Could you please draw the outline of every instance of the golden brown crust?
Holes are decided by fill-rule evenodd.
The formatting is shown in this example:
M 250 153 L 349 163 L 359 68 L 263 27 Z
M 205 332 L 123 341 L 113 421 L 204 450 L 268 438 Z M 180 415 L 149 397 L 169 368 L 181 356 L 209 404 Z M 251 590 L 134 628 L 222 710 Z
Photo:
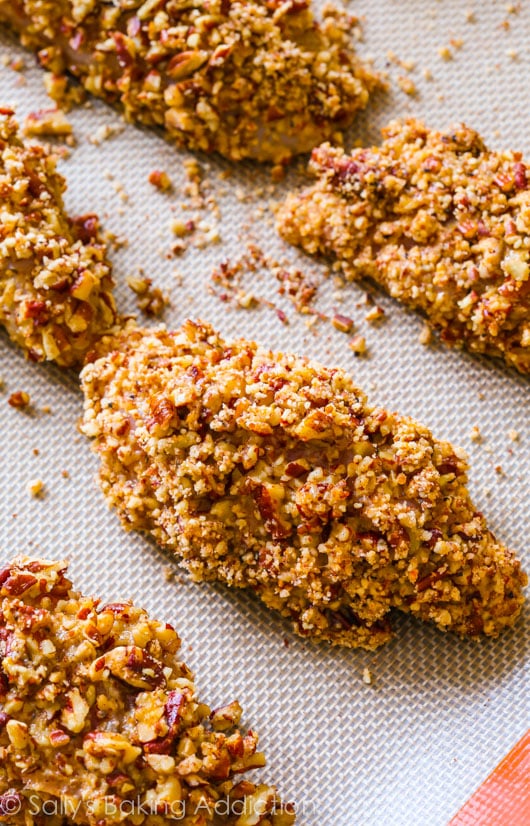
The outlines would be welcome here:
M 196 580 L 217 580 L 256 591 L 266 604 L 292 619 L 297 633 L 343 645 L 374 648 L 391 638 L 388 612 L 394 607 L 464 635 L 495 635 L 515 622 L 523 602 L 521 588 L 527 580 L 512 552 L 496 541 L 468 497 L 465 459 L 446 442 L 435 440 L 428 430 L 410 419 L 371 407 L 346 373 L 326 368 L 292 355 L 273 354 L 248 341 L 224 342 L 209 325 L 189 321 L 177 332 L 130 329 L 100 343 L 100 358 L 83 368 L 82 383 L 85 395 L 84 433 L 95 440 L 94 447 L 101 460 L 100 483 L 109 503 L 116 508 L 126 527 L 147 531 L 177 555 Z
M 282 807 L 273 787 L 242 781 L 239 775 L 264 764 L 264 756 L 256 750 L 258 735 L 239 731 L 241 708 L 236 701 L 213 711 L 197 700 L 192 672 L 177 657 L 181 641 L 171 626 L 150 619 L 146 613 L 129 602 L 106 604 L 75 592 L 65 574 L 68 564 L 20 557 L 0 570 L 0 819 L 11 826 L 64 826 L 68 824 L 158 826 L 178 822 L 186 826 L 205 826 L 211 822 L 252 826 L 288 826 L 294 822 L 291 807 Z
M 381 147 L 354 150 L 350 155 L 325 145 L 313 151 L 311 167 L 319 181 L 304 192 L 291 194 L 278 212 L 278 230 L 284 239 L 313 253 L 335 256 L 348 278 L 370 277 L 401 302 L 423 312 L 445 342 L 504 359 L 511 366 L 528 375 L 530 371 L 530 174 L 519 152 L 489 152 L 476 132 L 462 125 L 445 133 L 431 131 L 418 121 L 393 122 L 383 131 L 384 141 Z
M 23 143 L 11 111 L 0 109 L 0 194 L 1 206 L 0 257 L 0 321 L 14 341 L 24 349 L 29 358 L 35 361 L 52 360 L 62 366 L 80 364 L 97 339 L 112 328 L 117 319 L 112 290 L 111 266 L 106 258 L 106 249 L 99 234 L 97 216 L 90 214 L 72 220 L 65 214 L 62 198 L 65 187 L 65 180 L 56 170 L 54 157 L 44 148 Z
M 9 23 L 19 34 L 24 45 L 38 50 L 42 64 L 58 74 L 67 69 L 77 76 L 90 92 L 122 105 L 129 120 L 162 127 L 178 144 L 206 151 L 217 151 L 234 160 L 249 157 L 261 160 L 285 161 L 297 153 L 308 151 L 323 140 L 334 139 L 351 122 L 356 111 L 366 105 L 370 91 L 379 80 L 355 56 L 349 33 L 354 20 L 328 7 L 320 24 L 315 23 L 308 0 L 275 0 L 183 2 L 179 0 L 152 0 L 110 4 L 89 0 L 0 0 L 0 18 Z

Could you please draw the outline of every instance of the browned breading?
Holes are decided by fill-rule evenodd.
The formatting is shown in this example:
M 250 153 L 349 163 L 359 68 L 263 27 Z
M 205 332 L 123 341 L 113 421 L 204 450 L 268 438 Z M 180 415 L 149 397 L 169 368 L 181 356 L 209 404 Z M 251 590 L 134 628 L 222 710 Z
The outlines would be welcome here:
M 106 250 L 98 231 L 98 218 L 92 214 L 71 220 L 64 212 L 62 195 L 66 187 L 63 177 L 56 171 L 55 158 L 42 147 L 23 144 L 11 110 L 2 109 L 0 115 L 0 321 L 7 330 L 12 340 L 22 347 L 32 361 L 52 360 L 62 366 L 82 363 L 88 351 L 102 334 L 112 328 L 117 319 L 112 290 L 111 266 L 106 257 Z
M 319 24 L 314 20 L 309 0 L 274 0 L 181 2 L 177 0 L 134 0 L 112 4 L 91 0 L 0 0 L 0 18 L 17 31 L 24 45 L 39 51 L 40 62 L 57 74 L 69 69 L 90 92 L 123 106 L 128 120 L 163 127 L 171 139 L 193 149 L 216 151 L 236 161 L 246 157 L 283 162 L 296 153 L 308 151 L 323 140 L 340 138 L 339 132 L 351 122 L 356 111 L 366 105 L 369 94 L 378 79 L 355 55 L 349 32 L 354 20 L 328 6 Z
M 310 189 L 290 195 L 279 211 L 277 227 L 282 237 L 312 253 L 330 255 L 339 260 L 348 279 L 368 276 L 403 303 L 424 313 L 430 324 L 441 331 L 442 341 L 501 358 L 523 373 L 530 374 L 530 174 L 519 152 L 489 152 L 476 132 L 462 125 L 445 133 L 430 131 L 417 120 L 395 121 L 383 131 L 384 141 L 381 147 L 354 150 L 350 155 L 326 145 L 314 150 L 310 167 L 319 180 Z
M 265 764 L 264 755 L 256 751 L 258 735 L 239 730 L 241 708 L 236 701 L 213 711 L 198 701 L 191 671 L 177 657 L 181 640 L 171 626 L 150 619 L 146 612 L 127 602 L 105 604 L 75 592 L 65 575 L 67 564 L 20 557 L 0 570 L 0 822 L 15 826 L 66 826 L 70 824 L 156 826 L 178 823 L 189 826 L 223 823 L 238 826 L 288 826 L 295 821 L 291 806 L 281 805 L 274 788 L 239 779 L 240 774 Z
M 233 586 L 251 588 L 270 606 L 292 620 L 297 633 L 337 644 L 375 648 L 392 637 L 387 613 L 394 607 L 462 635 L 496 635 L 515 622 L 523 602 L 521 587 L 527 582 L 513 553 L 495 540 L 467 494 L 466 460 L 446 442 L 435 440 L 428 429 L 407 418 L 371 407 L 347 374 L 291 355 L 274 354 L 246 340 L 225 343 L 209 325 L 189 321 L 177 332 L 130 329 L 100 343 L 100 358 L 83 368 L 82 383 L 85 395 L 84 433 L 92 439 L 101 460 L 100 483 L 109 503 L 116 508 L 125 526 L 149 532 L 163 545 L 174 551 L 195 580 L 219 580 Z

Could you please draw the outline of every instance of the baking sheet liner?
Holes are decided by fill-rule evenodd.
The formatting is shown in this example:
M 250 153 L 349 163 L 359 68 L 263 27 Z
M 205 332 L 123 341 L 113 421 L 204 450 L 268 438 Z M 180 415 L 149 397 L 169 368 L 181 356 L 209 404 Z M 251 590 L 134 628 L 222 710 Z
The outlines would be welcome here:
M 214 705 L 238 697 L 246 711 L 244 719 L 261 733 L 269 764 L 263 775 L 278 784 L 284 798 L 297 801 L 300 824 L 316 826 L 444 826 L 530 725 L 528 652 L 530 637 L 528 609 L 515 630 L 495 641 L 465 642 L 404 617 L 396 619 L 396 640 L 376 653 L 336 650 L 295 639 L 287 625 L 246 594 L 164 577 L 170 559 L 147 539 L 123 531 L 93 482 L 98 465 L 76 428 L 82 406 L 75 375 L 27 363 L 2 332 L 0 336 L 0 532 L 3 557 L 22 552 L 70 558 L 75 584 L 106 599 L 131 597 L 161 619 L 174 623 L 183 639 L 183 655 L 195 671 L 204 700 Z M 530 554 L 527 543 L 530 451 L 529 381 L 487 360 L 418 343 L 422 322 L 385 297 L 378 298 L 388 320 L 376 328 L 365 323 L 364 289 L 352 284 L 340 290 L 330 279 L 319 292 L 318 309 L 350 315 L 367 340 L 370 357 L 357 360 L 347 346 L 347 337 L 323 321 L 311 329 L 278 292 L 278 281 L 263 273 L 243 277 L 244 288 L 268 299 L 288 315 L 284 325 L 272 308 L 238 309 L 209 294 L 211 270 L 223 260 L 236 260 L 252 240 L 270 256 L 291 261 L 318 278 L 323 266 L 282 245 L 273 231 L 269 203 L 304 178 L 294 167 L 283 184 L 272 187 L 268 171 L 249 164 L 238 167 L 216 158 L 199 158 L 218 200 L 220 219 L 208 208 L 198 215 L 211 227 L 219 225 L 220 241 L 171 259 L 166 256 L 176 240 L 169 227 L 173 219 L 194 217 L 194 209 L 182 210 L 186 157 L 153 133 L 123 125 L 119 115 L 102 103 L 70 112 L 78 145 L 61 167 L 69 182 L 66 200 L 70 213 L 99 212 L 107 229 L 128 239 L 128 246 L 113 253 L 119 308 L 134 312 L 135 298 L 124 279 L 142 270 L 172 297 L 163 321 L 176 326 L 188 315 L 211 321 L 226 337 L 245 334 L 273 347 L 293 350 L 348 369 L 375 402 L 412 415 L 470 452 L 472 496 L 500 538 L 516 549 L 530 571 Z M 462 118 L 480 131 L 491 146 L 519 149 L 530 156 L 528 104 L 530 5 L 522 2 L 518 13 L 509 13 L 504 2 L 360 0 L 347 8 L 366 17 L 365 39 L 358 49 L 393 77 L 392 89 L 359 118 L 350 140 L 377 141 L 379 127 L 392 117 L 415 114 L 439 129 Z M 23 73 L 0 68 L 0 101 L 17 106 L 18 115 L 49 106 L 34 59 L 1 34 L 0 53 L 26 61 Z M 418 97 L 406 97 L 395 81 L 407 72 L 387 59 L 389 49 L 403 60 L 414 60 Z M 175 185 L 170 195 L 156 192 L 146 179 L 154 168 L 166 170 Z M 11 409 L 6 398 L 15 390 L 29 391 L 33 404 L 30 414 Z M 25 486 L 36 477 L 45 483 L 45 497 L 33 500 Z M 108 127 L 120 132 L 97 146 L 89 141 Z M 481 444 L 469 439 L 474 425 L 484 434 Z M 362 681 L 365 667 L 374 675 L 371 686 Z M 438 52 L 446 46 L 453 57 L 446 61 Z

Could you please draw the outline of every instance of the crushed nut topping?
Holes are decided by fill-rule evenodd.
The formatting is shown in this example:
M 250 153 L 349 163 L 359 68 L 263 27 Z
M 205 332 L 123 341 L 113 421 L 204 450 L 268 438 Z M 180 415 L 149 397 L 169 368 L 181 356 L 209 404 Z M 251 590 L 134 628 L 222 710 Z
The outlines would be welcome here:
M 23 44 L 38 51 L 41 64 L 59 76 L 67 69 L 77 76 L 89 92 L 122 105 L 129 120 L 165 128 L 167 134 L 179 144 L 195 149 L 219 152 L 236 161 L 245 157 L 281 162 L 328 139 L 340 140 L 340 132 L 350 124 L 356 111 L 366 105 L 371 89 L 381 81 L 356 57 L 350 34 L 356 19 L 327 5 L 320 23 L 315 22 L 308 0 L 253 0 L 244 3 L 225 0 L 186 2 L 179 0 L 129 0 L 119 3 L 67 0 L 0 0 L 0 18 L 17 31 Z
M 85 400 L 83 431 L 91 439 L 101 460 L 100 485 L 110 504 L 116 508 L 125 526 L 149 532 L 158 542 L 174 551 L 195 580 L 215 580 L 254 590 L 266 604 L 292 620 L 297 633 L 343 645 L 374 648 L 390 639 L 389 609 L 396 608 L 464 635 L 495 635 L 515 623 L 523 601 L 521 587 L 527 582 L 513 553 L 495 540 L 469 498 L 465 459 L 446 442 L 434 439 L 428 429 L 405 417 L 372 407 L 347 374 L 292 355 L 274 354 L 245 339 L 227 343 L 207 324 L 188 321 L 176 332 L 130 328 L 100 342 L 98 359 L 84 368 L 82 378 Z
M 42 147 L 26 145 L 22 142 L 17 125 L 10 110 L 0 109 L 0 178 L 1 200 L 0 267 L 0 322 L 7 330 L 12 340 L 22 347 L 32 361 L 53 360 L 63 367 L 81 363 L 97 338 L 112 328 L 117 319 L 112 290 L 111 266 L 107 260 L 105 246 L 100 237 L 97 216 L 90 214 L 72 220 L 65 214 L 62 197 L 66 185 L 64 179 L 56 170 L 54 157 Z
M 370 277 L 406 305 L 422 311 L 446 343 L 500 357 L 523 373 L 530 373 L 530 173 L 519 152 L 490 152 L 477 133 L 462 125 L 445 133 L 430 131 L 417 120 L 395 121 L 383 131 L 384 141 L 381 147 L 357 149 L 350 155 L 326 145 L 314 149 L 311 166 L 319 181 L 303 193 L 291 194 L 278 212 L 278 229 L 282 237 L 312 253 L 336 256 L 348 278 Z
M 238 779 L 238 775 L 265 764 L 264 755 L 256 751 L 258 736 L 238 729 L 241 707 L 235 702 L 213 712 L 197 699 L 192 673 L 177 657 L 181 640 L 170 625 L 150 619 L 146 612 L 126 601 L 106 604 L 75 592 L 65 575 L 68 564 L 20 557 L 0 570 L 0 820 L 12 826 L 59 826 L 70 823 L 104 826 L 125 822 L 141 826 L 160 826 L 177 822 L 190 826 L 220 822 L 237 826 L 288 826 L 295 821 L 291 806 L 280 802 L 274 787 Z

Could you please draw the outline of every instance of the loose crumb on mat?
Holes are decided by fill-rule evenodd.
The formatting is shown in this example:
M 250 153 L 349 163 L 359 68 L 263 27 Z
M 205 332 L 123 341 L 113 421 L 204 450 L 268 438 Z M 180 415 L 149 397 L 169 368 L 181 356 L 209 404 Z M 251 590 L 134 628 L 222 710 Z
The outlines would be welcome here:
M 31 402 L 30 396 L 27 392 L 23 391 L 15 391 L 8 397 L 8 404 L 13 408 L 22 410 L 26 409 L 30 406 Z
M 44 482 L 38 478 L 29 481 L 27 487 L 28 491 L 32 496 L 36 498 L 40 497 L 44 494 L 45 490 Z

